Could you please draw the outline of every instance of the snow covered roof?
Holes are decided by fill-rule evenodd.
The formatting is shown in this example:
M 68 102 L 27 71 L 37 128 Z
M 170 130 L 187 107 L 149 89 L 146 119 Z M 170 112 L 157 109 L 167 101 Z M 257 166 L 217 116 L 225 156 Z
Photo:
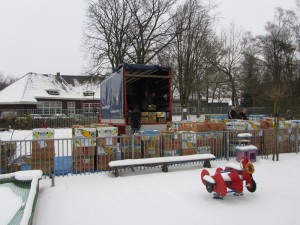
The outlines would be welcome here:
M 89 76 L 72 76 L 64 75 L 56 74 L 58 75 L 46 74 L 28 73 L 4 89 L 0 93 L 0 104 L 36 104 L 38 99 L 54 99 L 83 100 L 89 100 L 93 99 L 98 100 L 100 99 L 100 79 L 95 79 Z M 94 96 L 91 95 L 87 96 L 83 93 L 88 91 L 95 92 Z M 50 90 L 56 90 L 59 94 L 51 94 Z

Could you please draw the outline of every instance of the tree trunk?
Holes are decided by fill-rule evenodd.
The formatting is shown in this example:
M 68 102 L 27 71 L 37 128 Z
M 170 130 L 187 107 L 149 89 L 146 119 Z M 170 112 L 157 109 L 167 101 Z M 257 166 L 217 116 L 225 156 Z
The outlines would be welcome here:
M 274 161 L 276 161 L 274 160 L 279 161 L 279 148 L 278 150 L 279 146 L 278 140 L 279 130 L 279 117 L 278 112 L 279 114 L 278 106 L 278 102 L 279 101 L 275 100 L 274 105 L 274 114 L 275 118 L 274 125 L 274 141 L 275 143 L 272 160 Z

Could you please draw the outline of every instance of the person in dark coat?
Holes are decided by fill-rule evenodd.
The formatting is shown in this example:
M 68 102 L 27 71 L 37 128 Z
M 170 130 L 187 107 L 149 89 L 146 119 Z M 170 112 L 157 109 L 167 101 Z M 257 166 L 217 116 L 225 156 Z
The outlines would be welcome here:
M 228 119 L 236 119 L 237 118 L 236 107 L 235 106 L 231 106 L 231 108 L 228 113 Z
M 134 110 L 127 113 L 127 118 L 130 118 L 131 122 L 131 130 L 132 134 L 137 133 L 139 132 L 141 125 L 141 113 L 139 109 L 139 107 L 137 104 L 134 108 Z
M 243 109 L 239 114 L 238 118 L 244 120 L 248 120 L 247 114 L 247 110 L 248 109 L 244 108 Z

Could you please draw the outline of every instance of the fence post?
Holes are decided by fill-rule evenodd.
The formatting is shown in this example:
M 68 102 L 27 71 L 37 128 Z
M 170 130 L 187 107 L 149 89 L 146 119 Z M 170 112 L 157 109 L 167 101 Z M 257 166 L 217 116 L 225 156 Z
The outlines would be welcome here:
M 55 187 L 55 175 L 54 170 L 51 170 L 51 187 Z
M 295 145 L 296 149 L 296 153 L 300 152 L 299 151 L 299 125 L 297 125 L 296 130 L 296 136 L 295 141 L 296 141 Z
M 229 142 L 229 132 L 227 129 L 226 134 L 226 160 L 229 161 L 229 153 L 230 149 Z
M 2 161 L 1 158 L 2 160 L 1 155 L 2 149 L 0 149 L 0 176 L 2 173 Z
M 132 157 L 133 160 L 134 158 L 134 134 L 131 134 L 131 140 L 132 138 L 131 143 Z

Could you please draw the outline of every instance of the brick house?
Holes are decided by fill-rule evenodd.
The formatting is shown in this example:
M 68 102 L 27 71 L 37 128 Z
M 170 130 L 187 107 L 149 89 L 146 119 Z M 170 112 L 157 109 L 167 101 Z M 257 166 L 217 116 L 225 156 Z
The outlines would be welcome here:
M 100 83 L 104 78 L 100 77 L 88 76 L 62 75 L 58 72 L 56 75 L 46 74 L 28 73 L 4 89 L 0 93 L 0 111 L 17 111 L 20 116 L 25 113 L 46 115 L 61 114 L 66 114 L 66 115 L 78 113 L 82 113 L 88 115 L 93 113 L 100 108 Z

